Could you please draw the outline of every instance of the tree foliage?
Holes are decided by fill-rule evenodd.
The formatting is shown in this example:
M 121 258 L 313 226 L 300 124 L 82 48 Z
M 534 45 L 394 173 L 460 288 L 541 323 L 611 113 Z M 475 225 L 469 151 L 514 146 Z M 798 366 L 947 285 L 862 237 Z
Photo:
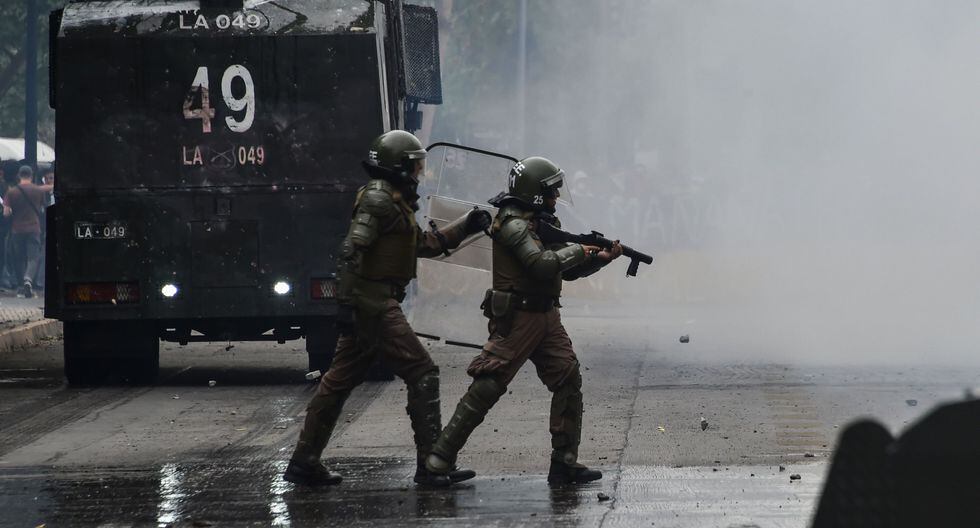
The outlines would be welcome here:
M 26 25 L 26 3 L 22 0 L 8 0 L 0 3 L 0 137 L 23 137 L 25 114 L 25 79 L 24 56 Z M 48 14 L 51 10 L 63 7 L 65 0 L 37 0 L 38 20 L 38 61 L 37 65 L 38 139 L 53 145 L 54 141 L 54 111 L 50 108 L 48 98 Z
M 569 2 L 565 0 L 527 0 L 526 5 L 525 85 L 519 86 L 519 0 L 444 0 L 434 3 L 441 17 L 444 104 L 438 110 L 432 139 L 456 141 L 521 156 L 545 153 L 570 166 L 632 162 L 620 154 L 631 146 L 618 143 L 624 121 L 636 123 L 643 118 L 632 103 L 649 89 L 636 81 L 644 67 L 646 50 L 634 45 L 634 36 L 646 31 L 642 24 L 644 3 L 637 0 L 605 0 L 601 2 Z M 525 102 L 523 115 L 519 110 L 522 93 Z M 524 128 L 524 142 L 517 137 Z

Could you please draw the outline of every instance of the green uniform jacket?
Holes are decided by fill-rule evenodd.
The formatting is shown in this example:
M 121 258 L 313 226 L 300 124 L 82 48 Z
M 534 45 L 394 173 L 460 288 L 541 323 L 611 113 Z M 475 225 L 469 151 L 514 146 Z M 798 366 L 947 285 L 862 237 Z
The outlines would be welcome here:
M 373 179 L 358 192 L 349 230 L 341 246 L 339 298 L 341 302 L 354 304 L 363 316 L 378 311 L 387 299 L 400 297 L 408 283 L 416 276 L 416 258 L 437 256 L 446 250 L 457 248 L 465 237 L 466 215 L 440 229 L 444 241 L 430 231 L 422 231 L 417 224 L 412 207 L 391 183 L 380 179 Z
M 492 273 L 494 290 L 517 293 L 524 296 L 558 298 L 561 292 L 563 278 L 570 280 L 587 275 L 603 265 L 587 256 L 581 244 L 559 244 L 545 247 L 533 229 L 531 219 L 532 213 L 507 204 L 499 210 L 492 227 L 493 243 L 493 254 Z

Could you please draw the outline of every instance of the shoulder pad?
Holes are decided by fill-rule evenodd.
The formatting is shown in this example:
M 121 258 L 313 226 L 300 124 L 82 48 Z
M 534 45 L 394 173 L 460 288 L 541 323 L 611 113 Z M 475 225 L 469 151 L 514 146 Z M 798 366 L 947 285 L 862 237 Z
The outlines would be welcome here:
M 392 186 L 382 180 L 372 180 L 361 190 L 357 206 L 369 214 L 379 216 L 383 216 L 391 213 L 395 208 L 395 197 L 393 196 L 394 190 Z
M 387 181 L 387 180 L 376 178 L 371 180 L 363 187 L 366 189 L 384 190 L 390 193 L 394 192 L 394 185 Z
M 496 231 L 496 238 L 502 243 L 509 246 L 518 243 L 530 234 L 529 224 L 527 220 L 516 216 L 511 216 L 500 219 L 500 226 Z
M 532 214 L 517 207 L 505 205 L 498 210 L 497 217 L 502 221 L 506 219 L 516 217 L 526 220 L 530 218 Z

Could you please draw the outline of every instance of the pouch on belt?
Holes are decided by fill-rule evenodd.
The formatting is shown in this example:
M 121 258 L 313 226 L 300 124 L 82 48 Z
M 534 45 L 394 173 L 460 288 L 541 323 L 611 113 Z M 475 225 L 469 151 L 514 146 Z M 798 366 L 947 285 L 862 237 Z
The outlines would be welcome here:
M 484 300 L 481 306 L 484 316 L 490 319 L 493 331 L 504 337 L 508 336 L 513 326 L 514 313 L 520 301 L 520 297 L 513 293 L 489 289 L 486 293 Z
M 358 339 L 364 349 L 371 350 L 380 343 L 381 329 L 384 313 L 388 308 L 388 304 L 393 299 L 398 301 L 399 293 L 392 284 L 384 282 L 365 280 L 361 279 L 356 282 L 353 288 L 353 306 L 355 310 L 355 327 Z

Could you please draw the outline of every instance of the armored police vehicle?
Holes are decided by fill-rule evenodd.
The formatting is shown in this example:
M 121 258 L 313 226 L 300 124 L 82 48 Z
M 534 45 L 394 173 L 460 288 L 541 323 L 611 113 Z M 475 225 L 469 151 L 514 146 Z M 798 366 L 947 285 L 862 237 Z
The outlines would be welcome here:
M 98 383 L 110 372 L 135 382 L 152 381 L 159 369 L 159 340 L 177 342 L 243 340 L 283 341 L 306 337 L 310 369 L 327 369 L 335 346 L 335 252 L 347 228 L 355 191 L 366 180 L 360 163 L 372 138 L 391 128 L 418 129 L 422 118 L 417 105 L 441 103 L 436 13 L 434 9 L 404 4 L 399 0 L 102 0 L 73 2 L 51 15 L 51 103 L 57 110 L 57 161 L 56 203 L 48 209 L 46 316 L 64 321 L 66 375 L 70 383 Z

